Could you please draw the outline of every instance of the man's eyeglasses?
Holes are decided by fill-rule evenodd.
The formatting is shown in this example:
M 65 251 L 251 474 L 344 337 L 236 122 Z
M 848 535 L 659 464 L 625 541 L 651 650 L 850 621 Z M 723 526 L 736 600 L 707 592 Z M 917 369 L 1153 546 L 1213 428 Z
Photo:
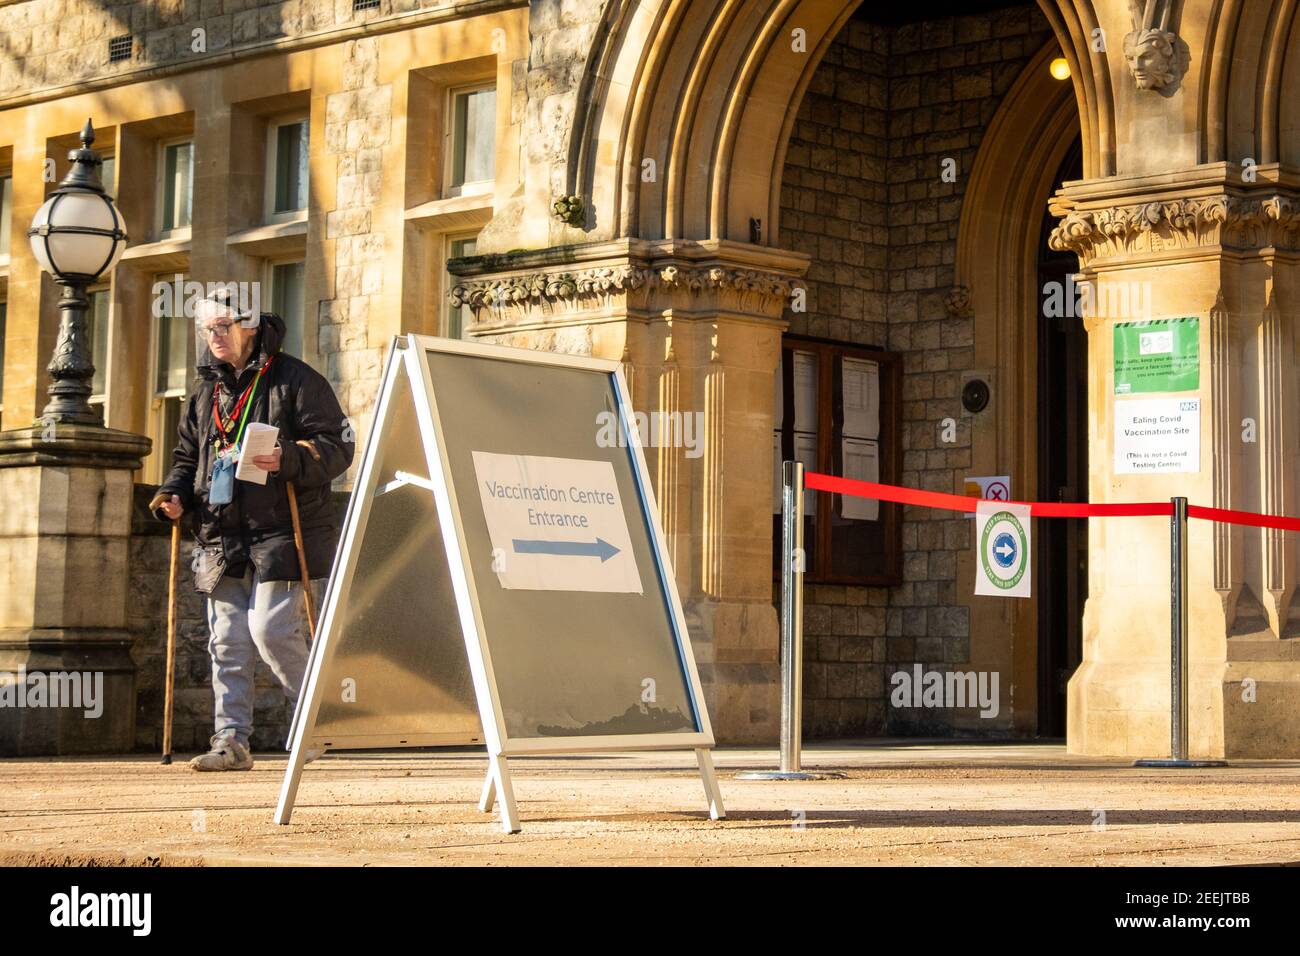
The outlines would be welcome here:
M 234 324 L 233 322 L 225 322 L 203 327 L 204 333 L 210 338 L 225 338 L 229 336 L 230 331 Z

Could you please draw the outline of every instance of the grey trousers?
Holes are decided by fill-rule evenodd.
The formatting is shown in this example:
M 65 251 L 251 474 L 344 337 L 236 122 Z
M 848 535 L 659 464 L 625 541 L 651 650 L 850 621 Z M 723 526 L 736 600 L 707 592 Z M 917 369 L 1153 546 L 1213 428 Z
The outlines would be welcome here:
M 215 701 L 215 742 L 218 737 L 233 735 L 246 747 L 253 729 L 255 667 L 258 655 L 268 664 L 288 699 L 295 703 L 302 688 L 309 651 L 308 626 L 303 606 L 301 582 L 261 581 L 251 563 L 242 579 L 226 575 L 207 598 L 207 615 L 210 633 L 209 650 L 212 660 L 212 678 Z M 314 597 L 323 591 L 321 578 L 312 582 Z

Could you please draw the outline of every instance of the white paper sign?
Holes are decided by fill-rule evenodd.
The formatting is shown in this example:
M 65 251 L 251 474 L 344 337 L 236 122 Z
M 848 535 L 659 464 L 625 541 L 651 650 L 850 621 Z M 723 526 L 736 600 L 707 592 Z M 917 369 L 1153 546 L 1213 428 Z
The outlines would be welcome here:
M 783 376 L 782 368 L 778 365 L 773 377 L 774 385 L 774 429 L 778 431 L 782 430 L 784 426 L 784 399 Z
M 880 385 L 879 365 L 874 362 L 844 357 L 842 364 L 843 394 L 843 432 L 846 437 L 865 439 L 879 439 Z
M 1114 408 L 1114 471 L 1118 474 L 1151 473 L 1194 473 L 1200 471 L 1200 399 L 1163 398 L 1116 401 Z
M 817 355 L 814 353 L 795 351 L 793 355 L 794 421 L 793 427 L 795 431 L 815 431 L 818 426 L 818 385 L 817 378 L 818 368 Z
M 783 464 L 781 440 L 782 436 L 780 431 L 775 431 L 773 437 L 773 465 L 774 469 L 773 482 L 773 514 L 780 514 L 783 509 Z
M 805 472 L 817 471 L 818 450 L 817 445 L 817 435 L 809 433 L 796 433 L 794 437 L 795 459 L 803 464 Z M 805 490 L 804 495 L 804 515 L 811 517 L 816 516 L 816 492 Z
M 493 551 L 493 566 L 504 589 L 639 593 L 643 591 L 614 470 L 610 462 L 476 452 L 472 452 L 480 494 Z
M 842 441 L 842 458 L 844 465 L 844 478 L 875 483 L 879 481 L 879 451 L 877 442 L 844 437 Z M 842 495 L 840 509 L 842 517 L 848 519 L 878 520 L 879 502 L 875 499 L 846 495 Z
M 975 595 L 1027 598 L 1031 597 L 1031 528 L 1029 508 L 1024 505 L 1015 505 L 981 500 L 977 506 L 976 516 L 977 520 L 975 540 L 976 554 Z

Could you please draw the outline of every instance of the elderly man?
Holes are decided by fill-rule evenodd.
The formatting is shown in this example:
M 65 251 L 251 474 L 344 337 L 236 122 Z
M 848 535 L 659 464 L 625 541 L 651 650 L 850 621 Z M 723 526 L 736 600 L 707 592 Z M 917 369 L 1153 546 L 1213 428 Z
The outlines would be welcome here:
M 206 595 L 215 706 L 215 728 L 210 751 L 193 759 L 190 766 L 199 771 L 248 770 L 254 763 L 248 746 L 253 727 L 254 673 L 258 654 L 269 665 L 288 698 L 295 701 L 302 687 L 309 646 L 287 487 L 292 484 L 296 491 L 306 561 L 314 586 L 330 573 L 336 533 L 330 483 L 349 468 L 354 452 L 352 433 L 328 382 L 307 364 L 280 351 L 286 328 L 278 315 L 239 313 L 222 292 L 203 300 L 196 310 L 199 381 L 180 422 L 172 469 L 150 506 L 158 518 L 175 519 L 187 514 L 198 543 L 194 554 L 195 588 Z M 259 422 L 278 427 L 278 442 L 272 453 L 251 458 L 253 465 L 267 473 L 265 484 L 235 478 L 248 423 Z

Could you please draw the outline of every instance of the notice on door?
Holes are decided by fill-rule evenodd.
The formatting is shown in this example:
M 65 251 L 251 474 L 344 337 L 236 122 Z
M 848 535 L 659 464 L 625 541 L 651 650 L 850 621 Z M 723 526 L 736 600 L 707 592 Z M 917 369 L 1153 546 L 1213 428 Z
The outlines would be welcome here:
M 611 462 L 504 454 L 472 451 L 475 470 L 492 548 L 492 567 L 504 589 L 643 593 L 621 497 Z
M 1200 471 L 1200 399 L 1148 399 L 1115 402 L 1114 471 L 1118 474 L 1151 473 L 1192 473 Z

